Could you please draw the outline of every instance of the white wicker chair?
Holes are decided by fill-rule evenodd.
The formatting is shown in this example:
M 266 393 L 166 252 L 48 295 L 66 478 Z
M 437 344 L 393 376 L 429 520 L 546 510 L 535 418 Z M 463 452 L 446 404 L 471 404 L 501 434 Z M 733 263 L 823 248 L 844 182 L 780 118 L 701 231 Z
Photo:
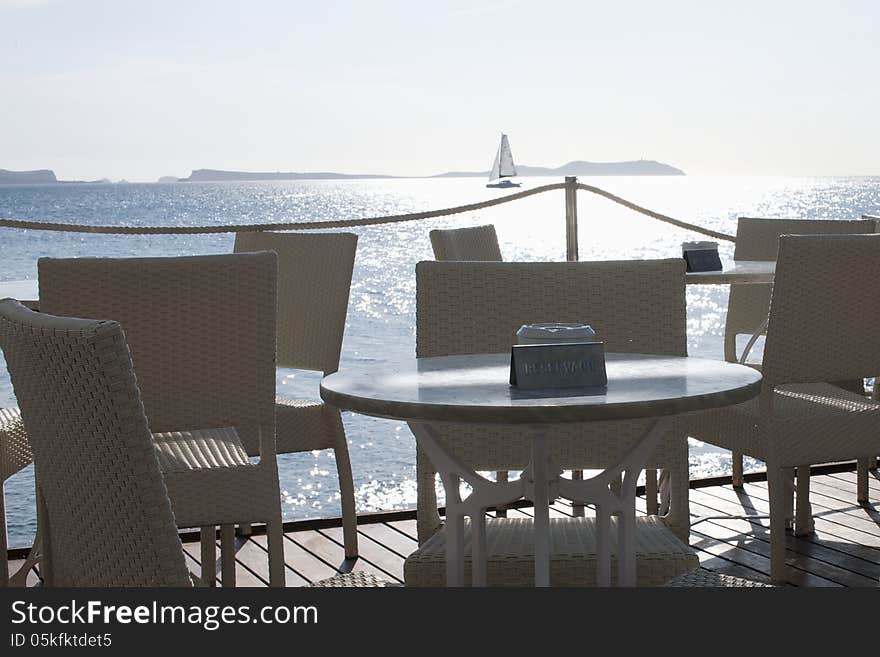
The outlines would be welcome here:
M 739 217 L 737 227 L 734 260 L 759 261 L 776 261 L 778 238 L 784 234 L 855 234 L 876 232 L 876 222 L 871 220 L 812 220 Z M 767 318 L 773 284 L 732 284 L 730 288 L 725 328 L 724 357 L 727 362 L 737 362 L 736 340 L 738 335 L 764 334 L 766 330 L 761 328 Z M 742 454 L 735 452 L 732 455 L 733 485 L 739 487 L 743 486 L 743 465 Z M 845 386 L 856 391 L 860 384 L 855 381 Z
M 39 561 L 40 531 L 24 564 L 13 574 L 9 574 L 7 556 L 8 547 L 5 517 L 5 498 L 3 488 L 3 482 L 32 463 L 33 458 L 19 410 L 0 408 L 0 586 L 25 586 L 28 571 Z
M 275 386 L 276 257 L 272 252 L 169 258 L 127 258 L 39 259 L 40 310 L 51 314 L 116 320 L 122 325 L 130 348 L 141 394 L 179 527 L 202 528 L 202 569 L 206 586 L 214 586 L 216 566 L 216 525 L 220 525 L 223 586 L 235 586 L 234 526 L 241 523 L 266 522 L 271 586 L 285 585 L 280 495 L 275 450 L 274 390 Z M 260 456 L 256 464 L 247 458 Z
M 344 331 L 358 235 L 350 233 L 285 233 L 261 232 L 236 234 L 235 252 L 274 250 L 278 258 L 277 366 L 332 374 L 338 369 Z M 316 399 L 293 399 L 279 398 L 275 401 L 277 454 L 333 449 L 340 486 L 345 558 L 358 557 L 357 521 L 353 481 L 347 439 L 339 410 Z
M 519 325 L 538 321 L 589 322 L 610 351 L 686 355 L 684 275 L 682 259 L 652 261 L 556 263 L 424 262 L 417 264 L 417 357 L 509 351 Z M 685 544 L 689 531 L 687 448 L 683 421 L 679 421 L 658 447 L 648 466 L 669 469 L 669 511 L 662 519 L 652 515 L 637 521 L 638 584 L 660 584 L 699 565 L 696 554 Z M 604 468 L 613 465 L 644 431 L 648 421 L 578 423 L 554 428 L 548 445 L 556 463 L 564 469 Z M 492 428 L 461 425 L 436 425 L 444 441 L 464 464 L 476 470 L 521 470 L 528 460 L 528 437 L 515 427 Z M 437 507 L 434 469 L 420 449 L 417 453 L 418 521 L 419 549 L 407 558 L 404 570 L 406 585 L 442 585 L 445 581 L 445 542 Z M 528 584 L 534 581 L 533 553 L 529 554 L 531 521 L 499 518 L 487 522 L 488 584 Z M 551 584 L 587 585 L 595 583 L 595 553 L 589 553 L 593 519 L 580 517 L 552 521 Z M 471 556 L 466 553 L 466 571 Z
M 51 574 L 45 583 L 68 587 L 190 586 L 190 582 L 168 495 L 156 457 L 125 338 L 118 322 L 62 318 L 33 312 L 12 299 L 0 300 L 0 341 L 30 441 L 39 478 L 41 526 L 48 537 L 42 562 Z
M 791 515 L 791 478 L 793 469 L 798 469 L 797 503 L 797 527 L 800 534 L 809 531 L 810 518 L 808 469 L 813 464 L 854 459 L 866 460 L 880 451 L 880 404 L 859 394 L 825 382 L 851 380 L 880 365 L 880 345 L 873 335 L 880 320 L 880 298 L 864 291 L 864 282 L 880 274 L 880 235 L 781 236 L 762 367 L 764 386 L 759 398 L 747 403 L 694 416 L 689 424 L 690 434 L 700 440 L 763 460 L 767 468 L 770 500 L 771 576 L 775 583 L 785 578 L 785 523 Z M 859 470 L 857 500 L 866 503 L 868 495 L 867 471 Z
M 677 577 L 664 584 L 664 586 L 674 588 L 774 588 L 774 585 L 764 582 L 729 575 L 700 568 Z
M 436 261 L 502 261 L 502 256 L 500 250 L 494 225 L 488 225 L 451 229 L 437 229 L 430 231 L 429 235 Z

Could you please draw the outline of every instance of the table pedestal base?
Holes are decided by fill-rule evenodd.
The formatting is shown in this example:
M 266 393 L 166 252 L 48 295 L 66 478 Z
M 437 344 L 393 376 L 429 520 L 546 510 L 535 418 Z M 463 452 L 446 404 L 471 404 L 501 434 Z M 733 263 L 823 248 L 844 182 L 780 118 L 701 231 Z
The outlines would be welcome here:
M 409 422 L 410 427 L 419 445 L 440 475 L 446 492 L 447 586 L 464 586 L 464 517 L 470 517 L 472 537 L 472 586 L 485 586 L 487 578 L 486 543 L 486 510 L 491 507 L 507 504 L 524 497 L 534 503 L 535 557 L 535 586 L 549 586 L 550 555 L 549 506 L 560 497 L 578 504 L 595 504 L 597 520 L 597 582 L 599 586 L 611 586 L 611 516 L 618 515 L 617 531 L 618 583 L 622 586 L 634 586 L 636 581 L 635 536 L 635 495 L 638 476 L 662 436 L 671 428 L 672 420 L 666 417 L 655 419 L 640 439 L 619 462 L 590 479 L 575 480 L 562 477 L 562 471 L 552 460 L 547 452 L 545 426 L 532 426 L 530 461 L 518 480 L 503 482 L 492 481 L 467 468 L 447 447 L 431 423 Z M 460 489 L 463 480 L 473 489 L 463 500 Z M 613 490 L 612 484 L 619 481 L 623 479 L 618 491 Z

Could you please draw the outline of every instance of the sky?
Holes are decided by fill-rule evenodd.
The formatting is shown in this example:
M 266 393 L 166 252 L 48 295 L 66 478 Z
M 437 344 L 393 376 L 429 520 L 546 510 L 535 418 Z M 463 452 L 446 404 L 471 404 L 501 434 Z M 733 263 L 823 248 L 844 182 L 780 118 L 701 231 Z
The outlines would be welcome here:
M 508 134 L 517 163 L 556 167 L 571 160 L 616 161 L 644 158 L 669 163 L 695 175 L 880 175 L 880 3 L 873 0 L 810 1 L 768 0 L 739 2 L 604 0 L 369 0 L 248 0 L 0 0 L 0 168 L 19 170 L 50 168 L 62 179 L 154 180 L 164 175 L 185 176 L 198 167 L 254 171 L 330 171 L 420 176 L 452 170 L 489 170 L 502 131 Z

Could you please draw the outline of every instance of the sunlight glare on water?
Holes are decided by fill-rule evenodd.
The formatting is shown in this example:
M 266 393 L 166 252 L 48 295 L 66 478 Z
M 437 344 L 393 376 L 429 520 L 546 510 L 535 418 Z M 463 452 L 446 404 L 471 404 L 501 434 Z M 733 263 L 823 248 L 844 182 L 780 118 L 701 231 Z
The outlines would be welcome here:
M 184 226 L 332 220 L 383 216 L 450 207 L 489 199 L 510 192 L 486 189 L 481 178 L 285 182 L 0 186 L 0 217 L 93 224 Z M 505 260 L 565 260 L 564 193 L 558 190 L 488 209 L 425 221 L 355 228 L 360 237 L 340 367 L 414 354 L 415 310 L 415 263 L 433 257 L 428 237 L 429 229 L 494 223 Z M 683 177 L 607 177 L 582 180 L 657 212 L 733 235 L 737 216 L 848 218 L 880 213 L 880 179 L 874 178 Z M 0 280 L 35 279 L 37 257 L 186 255 L 232 251 L 231 234 L 179 236 L 113 236 L 0 229 Z M 415 506 L 415 452 L 413 439 L 405 424 L 346 413 L 344 417 L 349 442 L 359 511 L 368 511 Z M 580 259 L 599 260 L 681 257 L 680 243 L 700 236 L 650 219 L 586 192 L 578 192 Z M 279 455 L 284 518 L 339 515 L 339 493 L 332 451 Z M 689 354 L 721 359 L 727 292 L 723 286 L 688 287 L 688 346 Z M 34 531 L 31 469 L 6 482 L 10 545 L 26 545 Z M 729 472 L 729 455 L 713 446 L 690 441 L 691 476 L 705 476 Z M 278 395 L 286 397 L 316 397 L 320 374 L 278 370 Z M 16 403 L 4 364 L 0 359 L 0 407 Z M 522 190 L 559 181 L 554 178 L 524 178 Z M 722 260 L 732 258 L 732 243 L 720 243 Z

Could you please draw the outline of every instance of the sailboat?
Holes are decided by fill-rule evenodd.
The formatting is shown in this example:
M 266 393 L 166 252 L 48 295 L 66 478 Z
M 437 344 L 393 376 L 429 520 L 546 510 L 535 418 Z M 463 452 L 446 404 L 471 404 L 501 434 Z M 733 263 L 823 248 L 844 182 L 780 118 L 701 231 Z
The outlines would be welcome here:
M 521 183 L 512 181 L 506 179 L 517 175 L 507 135 L 502 133 L 500 143 L 489 178 L 490 182 L 485 186 L 488 188 L 508 188 L 521 186 Z M 499 182 L 491 182 L 497 180 Z

